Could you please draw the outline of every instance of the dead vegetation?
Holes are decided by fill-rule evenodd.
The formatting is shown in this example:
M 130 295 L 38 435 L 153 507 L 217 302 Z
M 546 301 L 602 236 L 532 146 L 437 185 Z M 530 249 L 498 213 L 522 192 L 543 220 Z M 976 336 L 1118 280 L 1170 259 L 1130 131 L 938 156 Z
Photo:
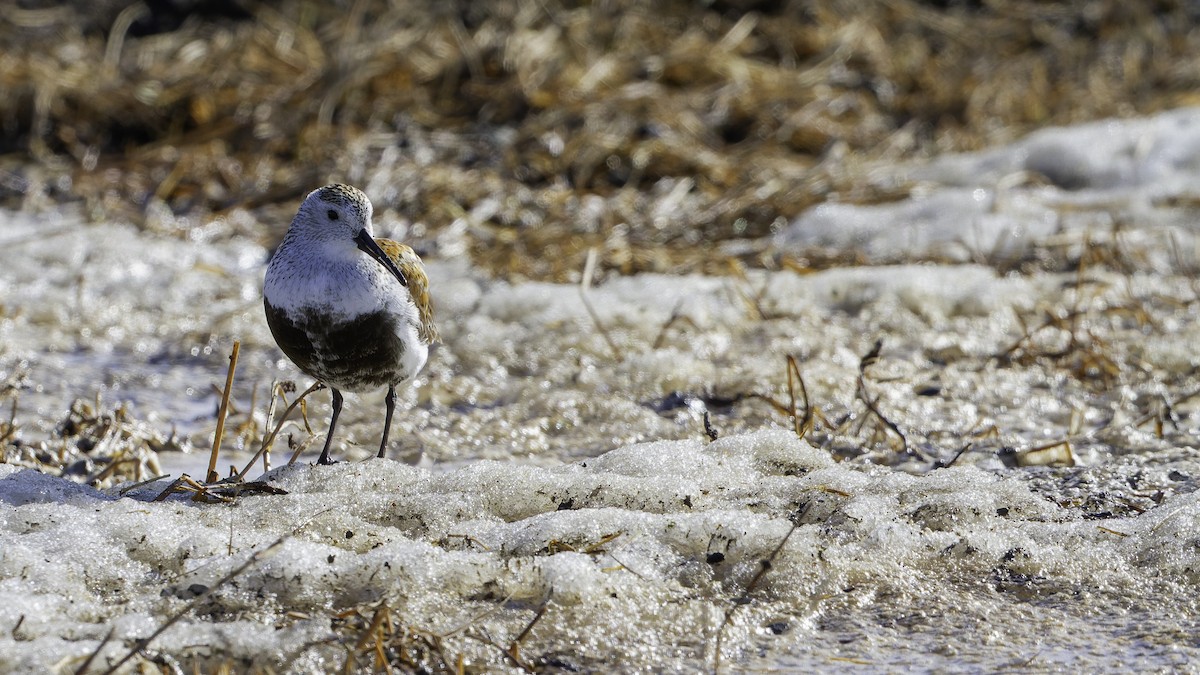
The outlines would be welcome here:
M 309 394 L 324 388 L 323 384 L 316 382 L 288 403 L 287 395 L 296 389 L 293 382 L 273 383 L 264 421 L 264 430 L 274 424 L 269 433 L 258 434 L 253 411 L 248 416 L 247 426 L 252 428 L 252 432 L 242 432 L 242 436 L 261 437 L 260 447 L 240 471 L 231 465 L 227 477 L 222 479 L 217 471 L 240 349 L 240 341 L 234 341 L 224 387 L 220 393 L 220 401 L 205 482 L 196 481 L 186 474 L 171 482 L 153 501 L 161 501 L 176 493 L 190 493 L 192 500 L 212 503 L 233 501 L 242 494 L 261 495 L 287 494 L 284 490 L 274 487 L 263 481 L 247 481 L 245 477 L 261 459 L 263 472 L 271 470 L 270 453 L 275 440 L 285 426 L 302 424 L 307 433 L 303 442 L 294 443 L 289 436 L 289 445 L 293 451 L 287 464 L 293 464 L 314 438 L 307 416 L 306 398 Z M 280 401 L 286 406 L 276 421 L 275 414 Z M 299 422 L 290 417 L 299 406 L 301 413 Z
M 0 422 L 0 462 L 35 469 L 51 475 L 59 475 L 93 487 L 106 487 L 127 481 L 145 481 L 161 475 L 157 453 L 166 450 L 180 450 L 179 442 L 172 433 L 166 433 L 158 426 L 132 417 L 124 403 L 110 410 L 98 395 L 91 401 L 78 399 L 71 403 L 67 414 L 47 438 L 35 441 L 26 441 L 18 422 L 19 397 L 14 390 L 11 395 L 10 413 L 6 422 Z
M 714 421 L 704 409 L 703 433 L 711 439 L 724 423 L 743 424 L 757 414 L 748 402 L 759 401 L 790 425 L 797 436 L 840 460 L 865 457 L 882 464 L 907 464 L 922 471 L 953 466 L 969 453 L 992 454 L 1008 467 L 1077 467 L 1079 447 L 1099 448 L 1102 456 L 1136 455 L 1149 444 L 1191 444 L 1188 415 L 1200 393 L 1194 367 L 1169 372 L 1149 360 L 1142 348 L 1143 340 L 1179 332 L 1179 322 L 1189 323 L 1199 298 L 1194 254 L 1187 255 L 1170 235 L 1170 273 L 1163 273 L 1148 254 L 1163 238 L 1131 244 L 1122 236 L 1122 223 L 1116 217 L 1111 232 L 1081 232 L 1075 245 L 1060 247 L 1059 263 L 1070 270 L 1057 273 L 1061 289 L 1034 308 L 1012 309 L 1017 329 L 1012 342 L 989 355 L 972 357 L 954 352 L 903 357 L 889 353 L 878 339 L 860 360 L 857 374 L 837 386 L 854 392 L 849 404 L 832 401 L 828 389 L 815 396 L 805 382 L 806 361 L 790 354 L 781 355 L 778 374 L 758 389 L 690 396 L 702 402 L 733 409 Z M 985 397 L 975 390 L 956 395 L 932 384 L 948 366 L 956 373 L 977 373 L 984 386 L 998 386 L 1007 374 L 1038 373 L 1035 386 L 1055 389 L 1059 400 L 1073 400 L 1066 422 L 1042 420 L 1042 428 L 1056 434 L 1044 439 L 1029 435 L 1029 428 L 1013 429 L 996 423 L 997 410 L 980 409 L 959 421 L 960 416 Z M 764 309 L 765 285 L 757 288 L 742 274 L 736 273 L 733 288 L 749 324 L 779 319 Z M 959 420 L 956 424 L 934 428 L 931 420 L 914 414 L 912 403 L 896 393 L 907 391 L 942 403 L 937 420 Z M 871 371 L 875 363 L 908 357 L 907 386 L 896 387 L 896 380 L 876 381 Z M 679 318 L 673 315 L 663 325 L 656 345 Z M 996 263 L 997 273 L 1018 274 L 1003 263 Z M 1107 514 L 1130 512 L 1105 506 Z M 1146 286 L 1146 278 L 1159 280 Z
M 83 3 L 54 8 L 16 4 L 1 10 L 0 90 L 0 204 L 33 208 L 75 200 L 93 217 L 130 219 L 152 229 L 182 230 L 234 208 L 250 209 L 278 235 L 300 195 L 333 178 L 367 186 L 381 213 L 391 208 L 417 224 L 411 233 L 446 256 L 465 252 L 499 276 L 575 280 L 589 249 L 600 250 L 599 269 L 725 272 L 723 258 L 700 244 L 762 237 L 809 206 L 832 198 L 863 203 L 904 197 L 910 188 L 872 169 L 874 163 L 1002 142 L 1037 126 L 1154 111 L 1195 102 L 1200 41 L 1187 3 L 1101 0 L 1065 5 L 999 0 L 983 3 L 924 3 L 913 0 L 788 2 L 546 3 L 442 3 L 371 0 L 325 4 L 290 1 L 278 5 L 198 2 L 186 16 L 169 4 Z M 736 254 L 756 263 L 782 264 L 760 245 Z
M 191 450 L 190 443 L 152 423 L 134 418 L 124 402 L 109 412 L 98 393 L 92 401 L 78 399 L 71 403 L 66 416 L 46 439 L 28 440 L 17 420 L 20 402 L 19 386 L 15 385 L 0 393 L 10 401 L 7 420 L 0 420 L 0 462 L 34 469 L 102 489 L 122 484 L 121 495 L 166 478 L 158 462 L 159 452 Z M 168 483 L 153 501 L 161 501 L 174 494 L 188 494 L 192 500 L 212 503 L 232 501 L 244 494 L 280 494 L 284 492 L 262 482 L 246 480 L 246 475 L 259 464 L 264 472 L 271 468 L 270 451 L 280 433 L 289 428 L 302 428 L 303 438 L 297 441 L 288 435 L 289 463 L 294 463 L 315 438 L 307 416 L 307 397 L 324 386 L 317 382 L 288 402 L 297 389 L 291 381 L 271 383 L 271 397 L 261 415 L 256 415 L 257 396 L 253 398 L 235 432 L 241 440 L 258 441 L 258 449 L 242 469 L 230 465 L 225 479 L 217 471 L 220 449 L 226 434 L 226 422 L 237 406 L 230 401 L 240 344 L 235 341 L 224 389 L 219 391 L 220 399 L 206 480 L 200 482 L 185 474 Z M 292 416 L 299 408 L 299 417 Z

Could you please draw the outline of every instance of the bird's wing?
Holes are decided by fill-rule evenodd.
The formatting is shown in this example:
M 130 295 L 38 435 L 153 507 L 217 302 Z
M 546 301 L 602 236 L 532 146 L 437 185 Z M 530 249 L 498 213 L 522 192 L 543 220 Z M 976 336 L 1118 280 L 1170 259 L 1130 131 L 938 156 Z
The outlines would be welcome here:
M 428 278 L 420 258 L 411 247 L 388 239 L 376 238 L 376 242 L 401 271 L 408 281 L 408 290 L 419 312 L 421 324 L 419 330 L 420 337 L 430 344 L 441 341 L 440 335 L 433 318 L 433 310 L 430 297 Z

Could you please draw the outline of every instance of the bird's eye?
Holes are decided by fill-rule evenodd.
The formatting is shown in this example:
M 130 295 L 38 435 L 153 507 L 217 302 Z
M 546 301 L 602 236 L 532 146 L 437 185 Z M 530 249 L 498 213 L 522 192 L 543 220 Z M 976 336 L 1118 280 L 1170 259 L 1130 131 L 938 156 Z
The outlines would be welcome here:
M 331 220 L 335 221 L 339 219 L 339 215 L 337 211 L 333 209 L 329 209 L 327 212 L 327 217 Z

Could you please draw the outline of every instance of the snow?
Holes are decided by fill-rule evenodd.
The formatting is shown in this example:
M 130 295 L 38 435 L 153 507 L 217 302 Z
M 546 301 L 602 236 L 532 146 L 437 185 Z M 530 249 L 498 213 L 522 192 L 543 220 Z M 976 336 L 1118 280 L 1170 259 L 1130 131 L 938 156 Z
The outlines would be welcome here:
M 274 469 L 255 479 L 281 493 L 243 493 L 227 503 L 192 502 L 184 492 L 156 502 L 169 480 L 91 488 L 17 463 L 0 464 L 0 672 L 72 672 L 98 649 L 92 672 L 102 671 L 154 636 L 123 668 L 150 660 L 169 667 L 308 673 L 344 669 L 349 652 L 369 671 L 376 645 L 411 665 L 516 672 L 521 665 L 590 671 L 690 672 L 700 670 L 858 668 L 864 672 L 1018 670 L 1090 672 L 1195 668 L 1197 488 L 1196 344 L 1193 187 L 1200 169 L 1200 110 L 1182 110 L 1150 118 L 1045 130 L 1010 146 L 888 170 L 923 183 L 913 199 L 873 206 L 827 204 L 802 215 L 777 236 L 779 249 L 799 255 L 808 247 L 858 248 L 872 264 L 805 273 L 753 270 L 744 278 L 644 275 L 604 280 L 587 291 L 597 317 L 588 314 L 576 285 L 496 282 L 454 258 L 427 261 L 444 343 L 403 399 L 390 460 L 375 460 L 382 395 L 348 396 L 332 467 L 287 464 L 287 440 L 276 441 Z M 1 213 L 0 381 L 15 393 L 22 448 L 74 453 L 60 430 L 70 399 L 100 397 L 101 413 L 127 402 L 126 423 L 176 430 L 185 449 L 206 447 L 232 340 L 242 341 L 232 427 L 261 419 L 271 381 L 304 378 L 277 353 L 261 315 L 262 243 L 236 235 L 187 239 L 121 224 Z M 786 355 L 793 355 L 820 420 L 806 441 L 764 397 L 789 403 Z M 1100 242 L 1125 262 L 1071 269 L 1021 267 L 1027 257 L 1093 248 Z M 1076 466 L 1026 466 L 1038 448 L 1068 440 Z M 201 475 L 205 454 L 163 453 L 166 470 Z M 904 438 L 875 421 L 861 402 L 858 378 Z M 324 392 L 310 399 L 310 418 L 321 441 L 329 402 Z M 247 459 L 256 441 L 230 439 L 221 465 Z M 308 437 L 298 421 L 287 428 L 297 443 Z M 705 436 L 704 413 L 719 437 Z M 879 339 L 878 359 L 862 361 Z
M 119 499 L 11 466 L 0 466 L 0 490 L 7 503 L 0 526 L 5 545 L 0 561 L 0 626 L 22 626 L 0 656 L 5 671 L 39 670 L 63 657 L 88 654 L 111 626 L 117 631 L 101 658 L 117 659 L 129 649 L 122 641 L 144 637 L 208 588 L 202 607 L 159 636 L 146 651 L 186 661 L 213 651 L 237 663 L 314 673 L 341 659 L 343 647 L 329 644 L 329 620 L 312 619 L 361 603 L 387 602 L 412 629 L 449 635 L 442 646 L 472 663 L 490 663 L 492 648 L 466 636 L 473 630 L 504 642 L 515 638 L 544 602 L 550 609 L 529 640 L 577 665 L 618 650 L 646 668 L 684 671 L 713 658 L 712 643 L 727 611 L 735 611 L 724 644 L 761 644 L 814 666 L 842 656 L 916 667 L 924 650 L 958 632 L 962 618 L 992 627 L 996 643 L 989 648 L 963 636 L 946 664 L 994 664 L 1077 634 L 1103 614 L 1121 608 L 1150 635 L 1183 628 L 1165 607 L 1125 607 L 1131 598 L 1184 592 L 1196 558 L 1186 534 L 1200 511 L 1195 495 L 1181 496 L 1142 516 L 1098 523 L 1075 518 L 1023 485 L 970 466 L 919 476 L 838 464 L 784 430 L 766 430 L 713 441 L 662 441 L 619 448 L 592 460 L 550 468 L 487 460 L 442 473 L 380 459 L 321 468 L 304 464 L 278 468 L 265 478 L 288 495 L 243 498 L 234 506 L 204 506 L 180 500 L 146 502 L 157 490 L 143 487 Z M 868 616 L 888 617 L 866 642 L 813 644 L 806 636 L 815 630 L 853 631 L 847 621 Z M 895 623 L 906 616 L 924 629 L 908 636 L 907 660 L 870 643 L 900 639 Z M 217 582 L 278 539 L 278 549 L 223 586 Z M 764 558 L 772 564 L 744 607 L 736 603 Z M 1063 604 L 1069 592 L 1089 596 L 1083 615 Z M 1045 616 L 1029 616 L 1027 606 L 1042 599 Z M 779 623 L 787 628 L 780 636 L 765 627 Z M 1006 598 L 1005 584 L 1023 589 Z
M 1193 107 L 1138 120 L 1108 120 L 1067 128 L 1043 129 L 1011 145 L 976 153 L 943 156 L 926 164 L 884 168 L 894 179 L 916 181 L 924 186 L 916 198 L 897 203 L 866 206 L 834 203 L 822 204 L 801 215 L 776 236 L 782 246 L 854 247 L 872 259 L 892 261 L 916 257 L 961 262 L 1019 257 L 1037 242 L 1067 232 L 1108 231 L 1125 219 L 1139 224 L 1133 229 L 1153 234 L 1184 227 L 1191 243 L 1195 219 L 1175 202 L 1195 198 L 1196 177 L 1200 171 L 1200 113 Z M 1159 255 L 1166 251 L 1165 242 L 1158 240 Z

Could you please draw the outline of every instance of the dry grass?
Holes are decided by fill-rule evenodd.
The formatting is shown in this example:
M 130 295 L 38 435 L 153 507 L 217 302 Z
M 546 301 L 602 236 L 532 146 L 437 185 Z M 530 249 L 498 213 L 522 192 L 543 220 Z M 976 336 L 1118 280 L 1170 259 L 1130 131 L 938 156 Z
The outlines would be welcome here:
M 157 454 L 164 450 L 179 450 L 179 441 L 171 434 L 167 434 L 149 423 L 133 418 L 123 404 L 109 411 L 98 395 L 93 401 L 78 399 L 71 404 L 65 417 L 46 440 L 26 442 L 16 421 L 19 399 L 13 394 L 11 414 L 0 426 L 0 463 L 26 467 L 100 488 L 131 481 L 145 481 L 162 475 Z
M 904 195 L 909 188 L 871 170 L 874 162 L 1000 142 L 1036 126 L 1153 111 L 1196 102 L 1200 41 L 1186 3 L 1101 0 L 1064 5 L 1005 0 L 982 3 L 852 2 L 845 0 L 633 3 L 479 2 L 449 8 L 440 3 L 370 0 L 324 4 L 293 0 L 275 5 L 199 3 L 213 12 L 180 18 L 115 2 L 43 10 L 1 9 L 0 90 L 0 203 L 30 208 L 78 200 L 94 218 L 128 218 L 152 228 L 182 229 L 239 206 L 281 229 L 301 194 L 334 178 L 364 184 L 383 210 L 395 209 L 417 224 L 410 235 L 443 256 L 468 252 L 476 262 L 505 277 L 576 280 L 589 248 L 600 250 L 600 269 L 727 272 L 723 258 L 733 254 L 757 264 L 780 264 L 762 244 L 714 254 L 711 242 L 758 237 L 824 199 L 874 202 Z

